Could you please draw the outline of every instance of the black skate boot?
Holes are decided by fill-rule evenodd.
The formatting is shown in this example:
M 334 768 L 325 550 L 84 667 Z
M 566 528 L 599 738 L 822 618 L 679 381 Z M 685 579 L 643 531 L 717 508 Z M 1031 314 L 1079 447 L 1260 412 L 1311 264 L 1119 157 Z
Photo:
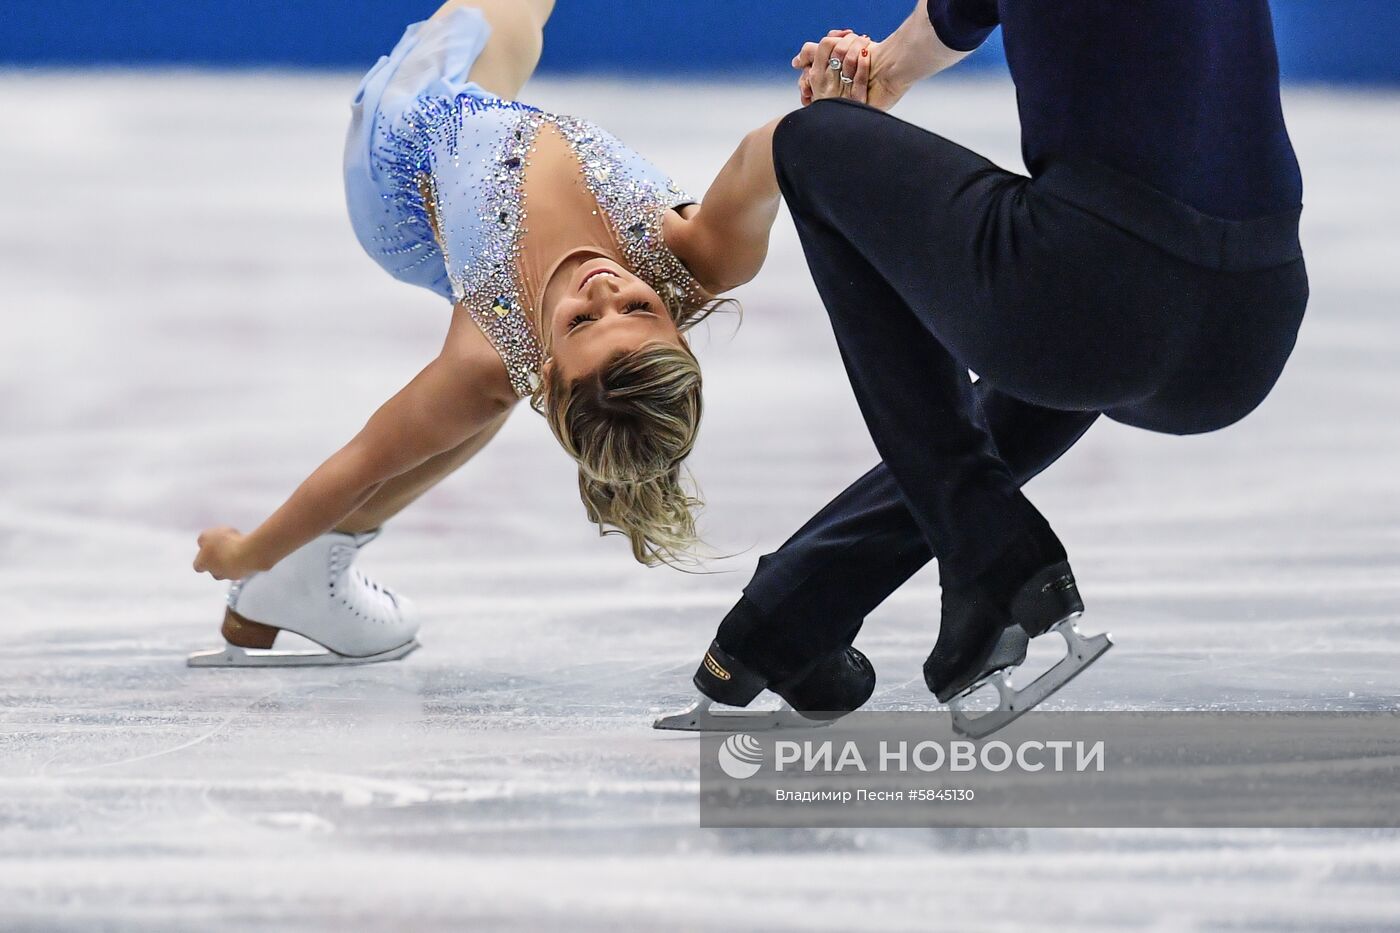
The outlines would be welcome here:
M 876 679 L 872 664 L 859 650 L 849 646 L 825 656 L 797 675 L 779 682 L 770 683 L 763 676 L 726 652 L 714 641 L 711 645 L 692 679 L 702 697 L 693 707 L 676 715 L 657 719 L 655 728 L 701 731 L 761 730 L 825 725 L 859 708 L 872 696 Z M 771 712 L 715 711 L 710 709 L 711 702 L 733 707 L 745 707 L 765 689 L 770 690 L 782 698 L 789 708 Z
M 996 599 L 977 589 L 945 590 L 939 637 L 923 668 L 926 685 L 944 703 L 986 679 L 991 674 L 1025 662 L 1030 638 L 1084 612 L 1068 563 L 1061 561 L 1039 572 L 1019 587 L 1009 607 L 998 606 Z
M 951 582 L 943 587 L 940 635 L 923 669 L 927 686 L 945 703 L 997 671 L 1023 663 L 1028 639 L 1002 633 L 1017 626 L 1029 637 L 1039 636 L 1059 623 L 1082 614 L 1084 608 L 1064 548 L 1037 510 L 1021 496 L 1019 500 L 1026 527 L 992 565 L 967 584 Z
M 968 585 L 944 587 L 942 618 L 938 640 L 924 667 L 925 681 L 941 702 L 949 703 L 954 730 L 979 739 L 1003 727 L 1056 692 L 1113 645 L 1107 634 L 1085 638 L 1073 624 L 1085 609 L 1063 548 L 1039 514 L 1023 500 L 1028 511 L 1028 531 L 1019 536 L 990 568 Z M 1011 671 L 1026 660 L 1029 639 L 1053 630 L 1066 639 L 1067 655 L 1027 687 L 1018 691 L 1012 686 Z M 962 707 L 972 693 L 990 681 L 1000 695 L 997 710 L 973 718 Z

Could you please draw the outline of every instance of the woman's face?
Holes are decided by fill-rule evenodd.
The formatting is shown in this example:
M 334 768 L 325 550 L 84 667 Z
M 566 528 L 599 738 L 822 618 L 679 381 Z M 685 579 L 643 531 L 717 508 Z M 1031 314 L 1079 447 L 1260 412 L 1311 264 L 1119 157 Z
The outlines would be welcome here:
M 659 295 L 643 281 L 612 260 L 600 257 L 585 261 L 575 269 L 556 302 L 550 319 L 550 354 L 554 360 L 555 377 L 572 382 L 593 372 L 615 357 L 648 343 L 680 344 L 681 339 L 675 323 Z

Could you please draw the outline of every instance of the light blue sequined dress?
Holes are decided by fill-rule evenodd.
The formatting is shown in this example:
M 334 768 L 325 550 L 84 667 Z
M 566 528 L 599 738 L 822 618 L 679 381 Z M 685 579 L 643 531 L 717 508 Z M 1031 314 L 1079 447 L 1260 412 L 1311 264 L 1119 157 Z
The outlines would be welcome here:
M 501 98 L 468 81 L 470 69 L 485 47 L 491 28 L 477 9 L 459 9 L 439 20 L 411 25 L 390 55 L 382 58 L 364 78 L 352 103 L 353 115 L 345 152 L 345 179 L 349 213 L 359 242 L 384 269 L 402 281 L 425 287 L 466 308 L 503 360 L 517 395 L 527 396 L 537 384 L 542 357 L 538 337 L 525 311 L 516 260 L 522 227 L 521 190 L 526 158 L 542 125 L 552 124 L 568 142 L 629 266 L 663 297 L 673 296 L 684 306 L 703 297 L 692 276 L 666 246 L 660 228 L 667 210 L 692 202 L 665 174 L 596 125 Z

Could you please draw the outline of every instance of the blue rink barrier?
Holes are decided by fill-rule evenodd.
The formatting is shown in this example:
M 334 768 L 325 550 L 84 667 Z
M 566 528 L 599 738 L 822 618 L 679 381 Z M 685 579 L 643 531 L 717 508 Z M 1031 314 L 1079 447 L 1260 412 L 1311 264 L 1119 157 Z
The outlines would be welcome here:
M 391 47 L 407 23 L 430 15 L 437 5 L 429 0 L 86 0 L 4 0 L 0 5 L 0 65 L 75 67 L 115 65 L 366 68 Z M 904 0 L 559 0 L 547 37 L 542 71 L 614 74 L 695 74 L 727 79 L 781 73 L 800 42 L 835 26 L 850 26 L 878 36 L 894 27 L 913 6 Z M 1273 0 L 1284 76 L 1293 80 L 1357 83 L 1400 83 L 1400 0 Z M 997 36 L 961 67 L 979 70 L 1005 68 Z

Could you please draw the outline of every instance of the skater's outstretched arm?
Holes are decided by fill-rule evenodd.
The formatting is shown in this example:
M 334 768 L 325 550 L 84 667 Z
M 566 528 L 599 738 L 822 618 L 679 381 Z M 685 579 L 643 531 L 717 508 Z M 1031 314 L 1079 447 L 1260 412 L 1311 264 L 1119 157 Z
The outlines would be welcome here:
M 773 135 L 778 119 L 748 134 L 717 176 L 698 207 L 681 214 L 667 214 L 665 230 L 666 242 L 708 292 L 718 295 L 747 282 L 756 275 L 766 259 L 771 229 L 777 214 L 780 196 L 772 155 Z
M 387 482 L 417 468 L 437 455 L 460 447 L 479 433 L 493 431 L 516 400 L 502 371 L 502 362 L 484 340 L 450 340 L 442 354 L 422 370 L 408 385 L 376 411 L 356 437 L 313 472 L 274 514 L 248 536 L 224 525 L 201 533 L 194 569 L 221 579 L 238 579 L 269 568 L 306 543 L 337 526 L 371 498 Z

